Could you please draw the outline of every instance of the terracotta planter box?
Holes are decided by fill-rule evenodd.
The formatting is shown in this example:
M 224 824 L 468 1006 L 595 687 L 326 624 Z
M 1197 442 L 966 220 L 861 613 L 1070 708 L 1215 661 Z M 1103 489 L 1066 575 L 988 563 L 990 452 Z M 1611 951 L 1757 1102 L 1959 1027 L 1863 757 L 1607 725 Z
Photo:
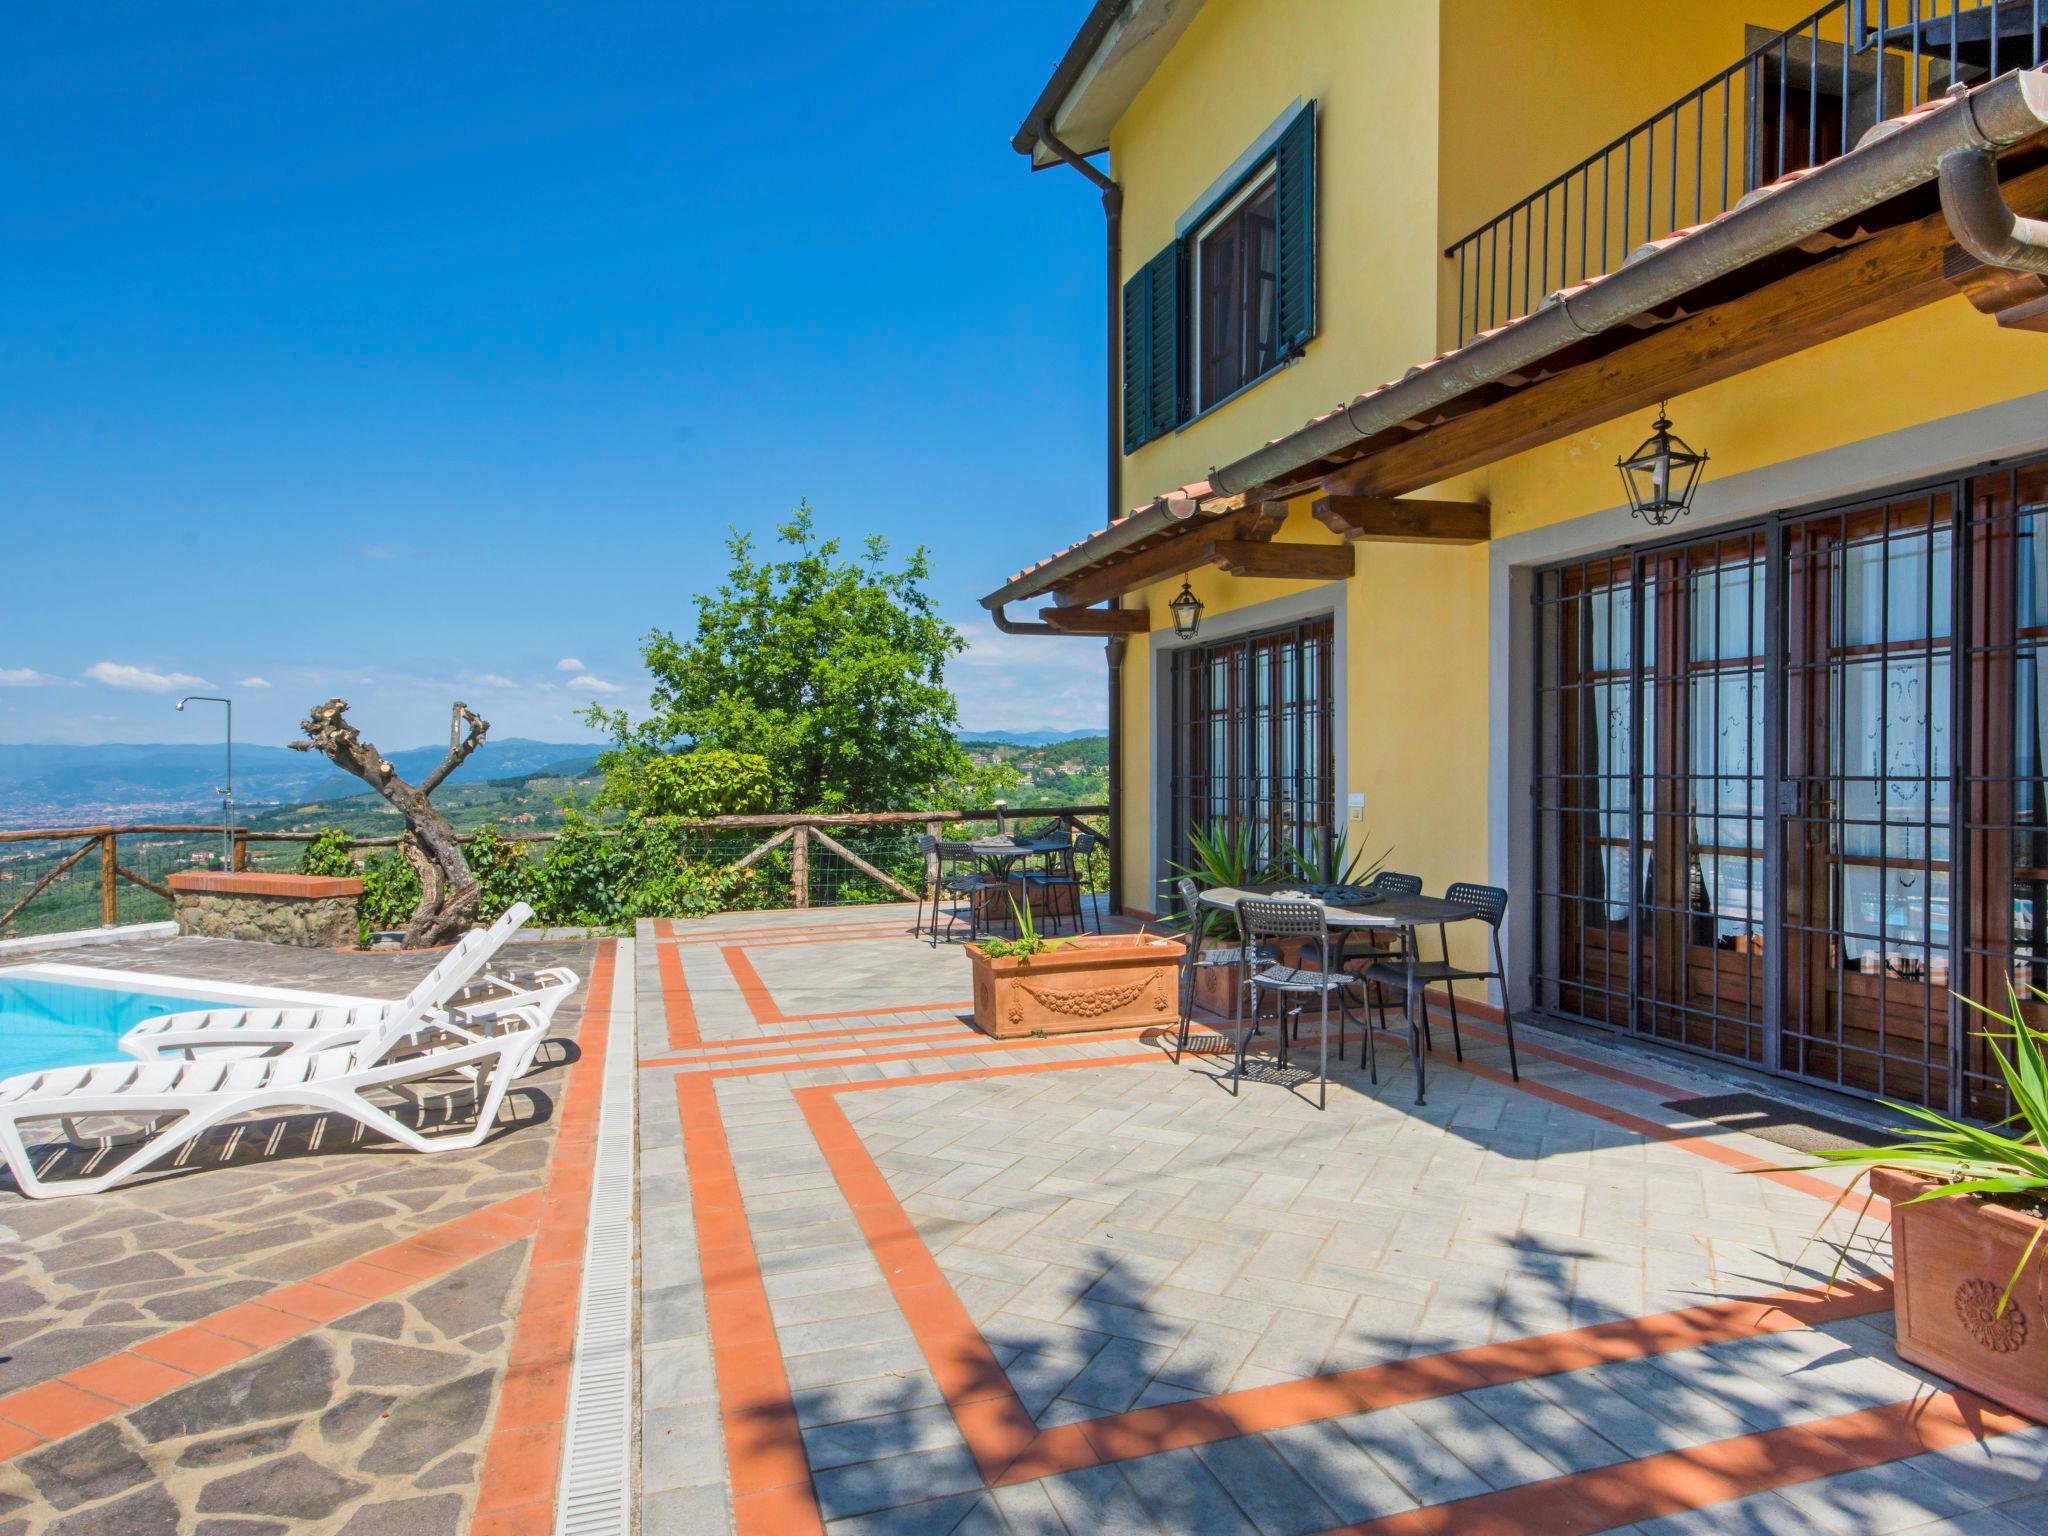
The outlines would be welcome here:
M 974 1023 L 997 1039 L 1171 1024 L 1177 1017 L 1178 966 L 1183 946 L 1176 940 L 1140 935 L 1092 935 L 1068 940 L 1028 958 L 990 958 L 978 943 L 966 947 L 973 969 Z
M 1872 1188 L 1891 1203 L 1897 1345 L 1899 1356 L 2023 1415 L 2048 1423 L 2048 1266 L 2048 1238 L 2029 1261 L 2002 1315 L 1995 1315 L 1999 1299 L 2029 1243 L 2045 1224 L 2040 1218 L 1970 1196 L 1939 1199 L 1909 1206 L 1902 1203 L 1938 1182 L 1898 1169 L 1878 1168 L 1871 1175 Z

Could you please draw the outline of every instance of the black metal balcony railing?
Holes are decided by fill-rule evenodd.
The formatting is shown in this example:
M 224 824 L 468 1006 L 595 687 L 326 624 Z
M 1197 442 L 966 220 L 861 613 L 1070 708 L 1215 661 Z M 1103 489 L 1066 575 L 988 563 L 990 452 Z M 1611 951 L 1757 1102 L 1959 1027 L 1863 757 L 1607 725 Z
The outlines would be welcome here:
M 1548 294 L 1618 267 L 1632 248 L 1725 212 L 1746 193 L 1793 171 L 1823 164 L 1852 149 L 1869 128 L 1950 90 L 2043 62 L 2047 0 L 1834 0 L 1786 31 L 1759 40 L 1739 60 L 1448 247 L 1457 285 L 1456 342 L 1533 311 Z

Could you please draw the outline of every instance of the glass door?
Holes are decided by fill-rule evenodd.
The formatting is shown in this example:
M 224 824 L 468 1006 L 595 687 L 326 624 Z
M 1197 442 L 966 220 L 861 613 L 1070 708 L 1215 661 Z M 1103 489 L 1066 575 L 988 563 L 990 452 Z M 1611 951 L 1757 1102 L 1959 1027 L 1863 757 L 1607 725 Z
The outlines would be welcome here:
M 1911 1102 L 1946 1105 L 1949 1095 L 1953 741 L 1952 681 L 1955 494 L 1944 489 L 1792 521 L 1784 528 L 1784 764 L 1778 795 L 1783 855 L 1779 882 L 1786 958 L 1778 1065 L 1789 1074 Z

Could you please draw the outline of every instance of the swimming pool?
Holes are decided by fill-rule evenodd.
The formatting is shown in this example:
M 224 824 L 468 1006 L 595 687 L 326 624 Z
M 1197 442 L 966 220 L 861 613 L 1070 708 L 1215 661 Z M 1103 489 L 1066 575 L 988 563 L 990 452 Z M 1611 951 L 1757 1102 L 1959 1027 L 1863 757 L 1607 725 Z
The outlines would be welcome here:
M 0 1077 L 64 1066 L 123 1059 L 116 1043 L 124 1031 L 147 1018 L 178 1011 L 226 1006 L 300 1005 L 355 1002 L 360 1000 L 261 987 L 197 982 L 186 979 L 60 965 L 39 965 L 0 970 Z

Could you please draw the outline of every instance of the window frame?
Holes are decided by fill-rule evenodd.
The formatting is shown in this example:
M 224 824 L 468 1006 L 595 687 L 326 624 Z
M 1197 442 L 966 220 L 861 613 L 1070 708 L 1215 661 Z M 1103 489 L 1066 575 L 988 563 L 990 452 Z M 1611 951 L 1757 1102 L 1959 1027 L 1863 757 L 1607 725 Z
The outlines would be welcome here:
M 1248 170 L 1240 183 L 1194 223 L 1184 238 L 1189 242 L 1188 275 L 1188 324 L 1189 390 L 1191 414 L 1176 430 L 1180 431 L 1287 366 L 1294 355 L 1280 344 L 1277 233 L 1278 158 L 1277 147 Z M 1276 271 L 1272 298 L 1273 360 L 1268 366 L 1210 401 L 1203 397 L 1204 360 L 1202 323 L 1204 310 L 1203 253 L 1206 242 L 1231 218 L 1270 189 L 1276 201 Z

